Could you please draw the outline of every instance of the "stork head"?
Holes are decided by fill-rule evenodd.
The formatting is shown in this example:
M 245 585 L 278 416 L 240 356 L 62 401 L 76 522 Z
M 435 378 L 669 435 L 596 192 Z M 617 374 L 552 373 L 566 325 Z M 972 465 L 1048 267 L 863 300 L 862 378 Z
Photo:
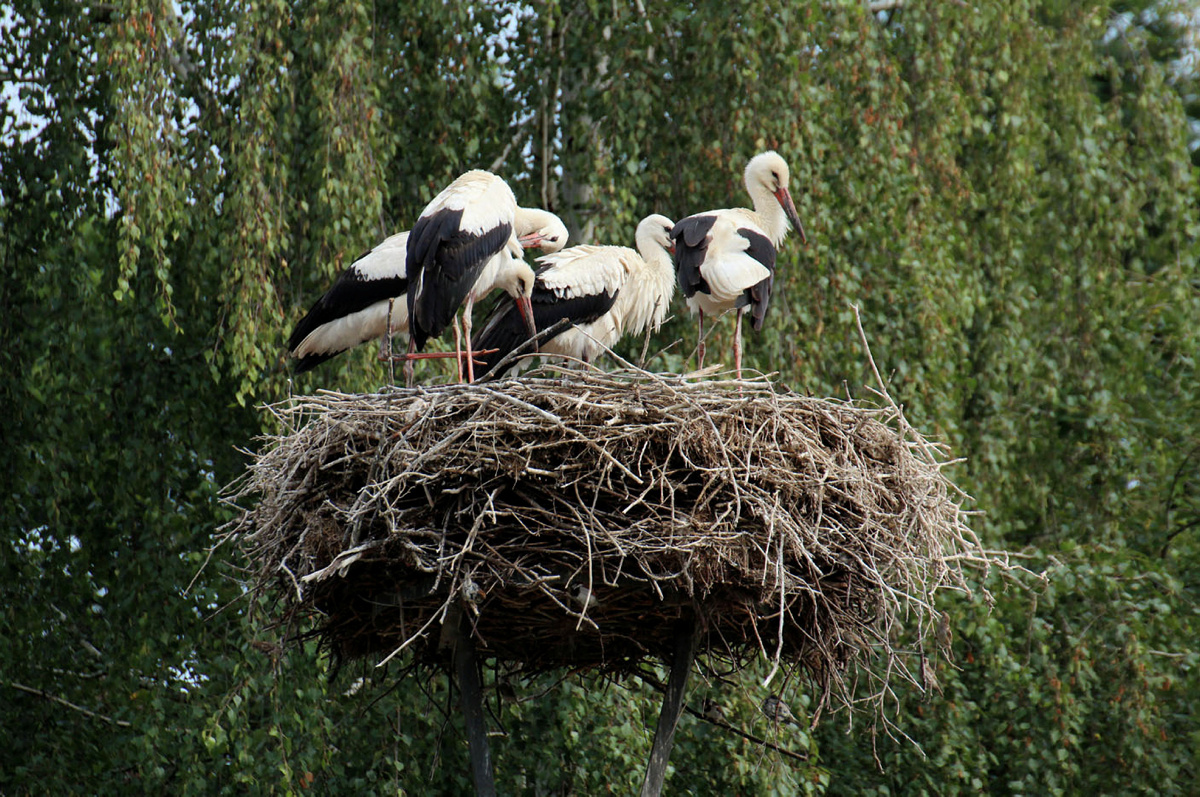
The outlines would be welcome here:
M 533 313 L 531 298 L 536 277 L 532 268 L 522 259 L 512 258 L 509 267 L 500 274 L 497 280 L 497 286 L 506 291 L 513 299 L 529 334 L 531 338 L 535 338 L 537 334 Z
M 798 215 L 788 188 L 790 176 L 788 165 L 780 155 L 773 150 L 759 154 L 750 160 L 745 170 L 745 184 L 748 191 L 756 201 L 756 210 L 759 210 L 757 199 L 765 193 L 770 195 L 778 202 L 792 226 L 797 230 L 802 243 L 807 243 L 806 234 Z
M 646 265 L 633 285 L 621 290 L 633 291 L 634 301 L 626 316 L 626 328 L 630 330 L 658 329 L 666 317 L 677 283 L 675 268 L 671 256 L 674 251 L 674 241 L 670 235 L 676 223 L 664 216 L 656 214 L 647 217 L 639 223 L 636 235 L 637 247 Z
M 545 253 L 557 252 L 565 246 L 568 238 L 568 231 L 564 223 L 554 214 L 544 210 L 533 208 L 518 208 L 515 217 L 515 232 L 523 248 L 539 248 Z
M 653 214 L 642 220 L 637 227 L 635 238 L 639 251 L 643 252 L 644 258 L 647 244 L 657 245 L 670 254 L 674 254 L 674 242 L 670 235 L 675 223 L 661 214 Z

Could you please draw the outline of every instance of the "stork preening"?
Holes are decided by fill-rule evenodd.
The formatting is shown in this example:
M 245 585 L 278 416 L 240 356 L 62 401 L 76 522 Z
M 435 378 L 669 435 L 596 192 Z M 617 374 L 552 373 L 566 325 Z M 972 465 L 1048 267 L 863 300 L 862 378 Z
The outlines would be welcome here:
M 573 325 L 549 338 L 538 332 L 538 353 L 571 357 L 589 363 L 626 334 L 640 334 L 648 328 L 657 329 L 664 319 L 674 293 L 676 278 L 670 255 L 672 220 L 660 215 L 650 215 L 639 224 L 635 238 L 638 251 L 622 246 L 579 245 L 537 258 L 540 264 L 531 298 L 534 324 L 538 330 L 547 330 L 565 318 Z M 529 338 L 513 300 L 504 297 L 472 345 L 475 351 L 496 350 L 482 357 L 480 375 L 484 375 Z
M 744 177 L 745 186 L 752 199 L 754 210 L 740 208 L 715 210 L 691 215 L 676 224 L 671 234 L 675 244 L 675 263 L 680 287 L 692 312 L 699 314 L 698 367 L 704 367 L 704 317 L 735 310 L 734 356 L 737 375 L 741 379 L 741 329 L 743 312 L 750 307 L 754 329 L 761 330 L 769 304 L 775 268 L 776 251 L 789 231 L 789 221 L 806 244 L 806 236 L 788 189 L 789 169 L 783 158 L 771 150 L 749 160 Z
M 470 336 L 473 304 L 497 286 L 511 295 L 525 319 L 530 335 L 535 334 L 529 301 L 534 281 L 533 271 L 523 260 L 523 240 L 548 251 L 556 251 L 564 246 L 568 231 L 559 219 L 546 211 L 519 208 L 510 187 L 500 177 L 485 171 L 473 170 L 460 176 L 429 203 L 411 230 L 407 247 L 406 271 L 409 283 L 407 299 L 410 334 L 410 352 L 419 351 L 429 338 L 438 336 L 453 322 L 456 335 L 456 352 L 461 356 L 462 348 L 456 313 L 462 305 L 468 381 L 475 380 Z
M 409 331 L 407 248 L 410 232 L 402 232 L 388 238 L 352 263 L 300 321 L 287 342 L 289 353 L 297 359 L 296 372 L 306 371 L 357 345 L 390 334 Z M 567 236 L 567 229 L 555 215 L 542 210 L 517 208 L 514 224 L 519 246 L 554 251 L 562 248 Z M 515 255 L 518 261 L 500 265 L 497 269 L 505 273 L 494 283 L 503 285 L 513 295 L 524 290 L 524 282 L 532 283 L 532 269 L 523 264 L 523 255 Z M 480 286 L 479 296 L 486 291 Z

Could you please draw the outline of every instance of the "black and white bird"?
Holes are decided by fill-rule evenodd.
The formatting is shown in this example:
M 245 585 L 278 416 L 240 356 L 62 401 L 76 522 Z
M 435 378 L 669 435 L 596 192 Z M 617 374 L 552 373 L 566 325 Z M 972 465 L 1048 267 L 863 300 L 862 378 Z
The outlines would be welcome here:
M 341 273 L 330 289 L 316 301 L 296 326 L 287 342 L 288 352 L 296 359 L 295 372 L 304 372 L 359 344 L 382 337 L 387 329 L 389 300 L 392 304 L 391 333 L 408 331 L 408 316 L 406 300 L 407 282 L 405 273 L 406 243 L 409 235 L 407 231 L 389 237 L 355 261 Z
M 428 339 L 439 335 L 454 321 L 457 353 L 462 354 L 455 313 L 463 306 L 468 382 L 474 379 L 471 343 L 471 316 L 474 303 L 493 289 L 500 286 L 515 300 L 520 311 L 527 316 L 530 335 L 534 334 L 528 300 L 533 287 L 533 272 L 523 260 L 523 239 L 534 241 L 547 251 L 556 251 L 566 244 L 567 231 L 561 221 L 546 211 L 519 208 L 507 182 L 490 172 L 474 170 L 461 175 L 428 204 L 412 228 L 407 245 L 406 272 L 409 283 L 407 297 L 410 332 L 410 352 L 421 350 Z
M 680 287 L 692 312 L 699 314 L 700 340 L 698 347 L 698 367 L 703 367 L 705 349 L 703 328 L 705 315 L 714 316 L 734 309 L 737 314 L 734 342 L 735 369 L 741 379 L 741 326 L 743 313 L 749 306 L 755 331 L 761 330 L 770 300 L 777 251 L 791 226 L 795 226 L 802 242 L 806 242 L 806 236 L 788 189 L 789 169 L 783 158 L 772 150 L 753 157 L 746 167 L 744 181 L 755 210 L 740 208 L 715 210 L 691 215 L 676 224 L 671 235 L 675 243 L 675 262 Z
M 537 259 L 540 265 L 531 297 L 534 325 L 543 332 L 566 318 L 573 325 L 549 338 L 539 332 L 538 354 L 568 356 L 589 363 L 626 334 L 640 334 L 648 329 L 657 329 L 665 317 L 675 290 L 676 278 L 670 254 L 673 221 L 657 213 L 642 220 L 635 233 L 636 250 L 621 246 L 578 245 Z M 497 350 L 481 357 L 480 376 L 487 373 L 528 338 L 513 301 L 504 297 L 472 344 L 474 351 Z
M 390 303 L 390 333 L 408 333 L 409 327 L 406 261 L 409 235 L 407 231 L 389 237 L 348 266 L 331 287 L 311 308 L 296 326 L 287 343 L 288 351 L 296 360 L 295 372 L 304 372 L 355 346 L 383 336 L 388 328 Z M 551 213 L 535 209 L 517 209 L 516 230 L 521 246 L 556 251 L 562 247 L 568 233 L 561 221 Z M 523 274 L 528 280 L 531 269 Z
M 799 721 L 795 718 L 787 704 L 780 699 L 778 695 L 772 694 L 763 700 L 761 707 L 762 712 L 768 719 L 774 723 L 791 723 L 799 725 Z

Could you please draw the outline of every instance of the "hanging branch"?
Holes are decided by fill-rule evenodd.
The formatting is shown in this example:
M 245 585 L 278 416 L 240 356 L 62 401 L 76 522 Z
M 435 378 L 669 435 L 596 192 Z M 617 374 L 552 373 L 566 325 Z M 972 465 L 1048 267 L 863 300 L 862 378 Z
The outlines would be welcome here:
M 49 693 L 44 690 L 31 687 L 16 682 L 8 681 L 5 684 L 17 690 L 40 697 L 68 708 L 92 718 L 97 719 L 116 726 L 127 728 L 133 727 L 130 722 L 113 718 L 85 708 L 58 696 Z

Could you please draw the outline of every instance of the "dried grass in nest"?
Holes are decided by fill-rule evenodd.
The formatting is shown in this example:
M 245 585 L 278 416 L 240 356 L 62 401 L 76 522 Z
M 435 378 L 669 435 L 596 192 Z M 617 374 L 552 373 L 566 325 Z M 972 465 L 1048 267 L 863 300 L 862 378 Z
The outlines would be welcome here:
M 779 393 L 769 381 L 698 381 L 631 370 L 409 389 L 370 395 L 325 394 L 293 398 L 269 408 L 284 431 L 267 439 L 232 496 L 246 510 L 227 532 L 250 555 L 258 590 L 274 591 L 285 605 L 281 617 L 306 619 L 337 657 L 408 657 L 411 662 L 438 662 L 440 625 L 455 606 L 470 612 L 479 655 L 530 672 L 569 666 L 625 673 L 648 657 L 669 658 L 676 627 L 683 618 L 700 617 L 700 652 L 741 665 L 763 654 L 779 665 L 802 668 L 828 696 L 852 699 L 843 676 L 849 663 L 867 652 L 869 694 L 881 702 L 895 673 L 919 681 L 891 647 L 899 623 L 927 640 L 937 621 L 932 597 L 938 588 L 964 588 L 962 564 L 983 559 L 960 510 L 960 496 L 941 471 L 945 454 L 906 425 L 899 410 Z M 577 597 L 582 585 L 596 600 L 585 607 Z

